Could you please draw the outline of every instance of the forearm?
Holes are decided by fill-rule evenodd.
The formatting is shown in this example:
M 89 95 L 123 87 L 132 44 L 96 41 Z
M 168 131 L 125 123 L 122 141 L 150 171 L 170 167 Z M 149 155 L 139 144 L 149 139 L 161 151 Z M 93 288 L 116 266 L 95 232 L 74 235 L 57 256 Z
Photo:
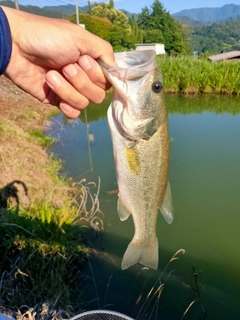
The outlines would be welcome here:
M 0 6 L 0 75 L 2 75 L 5 71 L 9 63 L 11 57 L 12 49 L 12 40 L 10 28 L 8 20 L 6 15 L 3 9 Z

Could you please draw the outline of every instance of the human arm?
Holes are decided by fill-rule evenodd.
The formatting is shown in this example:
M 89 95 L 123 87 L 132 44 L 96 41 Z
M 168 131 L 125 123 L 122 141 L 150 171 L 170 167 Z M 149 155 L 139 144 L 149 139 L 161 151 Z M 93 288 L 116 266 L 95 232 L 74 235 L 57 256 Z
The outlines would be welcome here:
M 74 118 L 78 116 L 81 109 L 85 108 L 89 102 L 99 103 L 105 98 L 105 91 L 110 85 L 104 75 L 99 65 L 95 60 L 99 58 L 109 64 L 114 64 L 114 57 L 112 48 L 110 44 L 102 39 L 82 28 L 65 20 L 59 19 L 54 19 L 38 16 L 6 7 L 2 7 L 7 17 L 10 27 L 12 38 L 12 52 L 10 60 L 4 74 L 21 88 L 43 102 L 59 106 L 62 111 L 70 118 Z

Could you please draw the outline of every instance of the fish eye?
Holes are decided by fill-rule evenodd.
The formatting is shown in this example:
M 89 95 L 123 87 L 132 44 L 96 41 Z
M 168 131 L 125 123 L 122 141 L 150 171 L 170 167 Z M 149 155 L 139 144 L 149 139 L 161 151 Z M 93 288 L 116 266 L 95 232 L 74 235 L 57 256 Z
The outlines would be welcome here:
M 158 81 L 154 81 L 156 82 L 153 82 L 152 87 L 153 92 L 158 93 L 160 93 L 161 92 L 163 87 L 162 82 Z

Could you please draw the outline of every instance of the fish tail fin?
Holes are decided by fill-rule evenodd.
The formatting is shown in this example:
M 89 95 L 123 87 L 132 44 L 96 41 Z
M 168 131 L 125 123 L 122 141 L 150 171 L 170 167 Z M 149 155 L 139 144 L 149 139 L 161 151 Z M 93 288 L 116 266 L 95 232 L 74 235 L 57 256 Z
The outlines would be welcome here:
M 121 268 L 124 270 L 135 264 L 139 262 L 141 264 L 147 267 L 157 270 L 158 266 L 158 242 L 157 237 L 154 242 L 146 246 L 142 246 L 138 244 L 132 240 L 128 246 L 128 247 L 125 252 L 122 261 Z

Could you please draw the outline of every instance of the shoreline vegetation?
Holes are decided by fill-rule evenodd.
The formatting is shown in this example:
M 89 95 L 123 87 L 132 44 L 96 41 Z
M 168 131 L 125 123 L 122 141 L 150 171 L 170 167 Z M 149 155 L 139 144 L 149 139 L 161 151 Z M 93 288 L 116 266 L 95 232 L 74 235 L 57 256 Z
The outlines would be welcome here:
M 18 88 L 2 75 L 0 81 L 0 227 L 0 312 L 4 313 L 19 319 L 42 319 L 57 318 L 62 316 L 67 317 L 84 309 L 84 285 L 82 279 L 82 271 L 90 256 L 91 250 L 90 238 L 94 235 L 94 229 L 99 228 L 102 222 L 102 214 L 99 208 L 98 196 L 99 186 L 83 180 L 77 183 L 58 175 L 62 162 L 46 152 L 46 148 L 55 141 L 44 134 L 44 130 L 50 125 L 49 117 L 59 112 L 55 107 L 42 104 Z
M 59 175 L 61 164 L 60 160 L 47 153 L 46 148 L 55 141 L 44 134 L 44 130 L 50 126 L 49 118 L 58 113 L 57 109 L 39 102 L 15 86 L 2 75 L 0 81 L 0 236 L 0 312 L 12 315 L 21 319 L 46 319 L 63 315 L 67 316 L 81 312 L 84 308 L 84 282 L 82 278 L 82 271 L 91 254 L 91 245 L 88 240 L 92 230 L 89 226 L 98 227 L 94 223 L 98 215 L 101 226 L 102 215 L 99 205 L 98 198 L 99 186 L 83 181 L 76 183 Z M 165 57 L 157 56 L 157 62 L 164 75 L 165 92 L 170 93 L 179 93 L 189 95 L 202 93 L 207 94 L 240 94 L 240 63 L 226 61 L 215 63 L 210 62 L 204 59 L 196 59 L 188 57 Z M 90 198 L 90 208 L 86 206 Z
M 232 61 L 226 60 L 213 63 L 205 58 L 195 58 L 187 56 L 178 56 L 174 57 L 164 56 L 157 56 L 157 63 L 161 70 L 164 76 L 164 87 L 166 93 L 198 94 L 217 94 L 240 95 L 240 61 Z

